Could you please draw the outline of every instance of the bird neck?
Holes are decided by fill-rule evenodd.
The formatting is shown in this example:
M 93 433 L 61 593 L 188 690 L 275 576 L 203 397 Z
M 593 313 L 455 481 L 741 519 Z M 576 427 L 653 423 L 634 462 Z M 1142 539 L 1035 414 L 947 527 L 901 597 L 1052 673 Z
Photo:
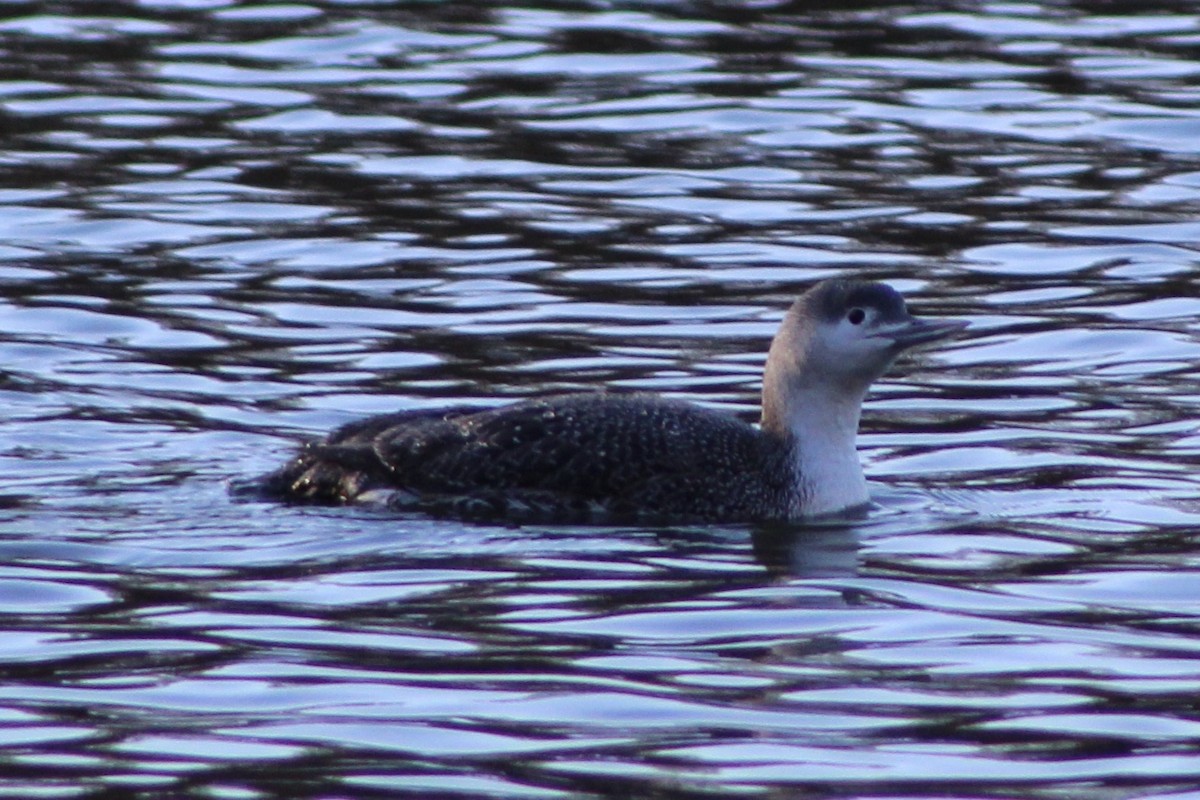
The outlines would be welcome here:
M 856 439 L 864 392 L 851 394 L 819 388 L 791 386 L 786 395 L 764 400 L 763 430 L 789 442 L 795 485 L 795 516 L 808 517 L 819 516 L 866 504 L 870 498 L 856 446 Z

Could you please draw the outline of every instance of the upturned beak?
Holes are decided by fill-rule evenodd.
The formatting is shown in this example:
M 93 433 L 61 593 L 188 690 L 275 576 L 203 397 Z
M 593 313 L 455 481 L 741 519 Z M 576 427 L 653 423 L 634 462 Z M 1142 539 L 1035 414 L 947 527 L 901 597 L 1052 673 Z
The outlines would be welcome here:
M 956 320 L 930 320 L 911 318 L 908 321 L 886 331 L 882 331 L 877 335 L 891 339 L 895 347 L 899 350 L 908 348 L 947 338 L 963 330 L 969 326 L 968 321 Z

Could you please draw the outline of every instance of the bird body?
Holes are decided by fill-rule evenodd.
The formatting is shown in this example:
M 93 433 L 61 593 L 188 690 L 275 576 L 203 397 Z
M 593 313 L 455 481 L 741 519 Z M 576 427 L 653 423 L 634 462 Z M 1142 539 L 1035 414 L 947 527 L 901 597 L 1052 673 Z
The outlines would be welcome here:
M 463 516 L 584 521 L 636 517 L 750 519 L 762 508 L 772 508 L 771 516 L 787 516 L 788 504 L 793 502 L 790 444 L 730 415 L 683 402 L 639 394 L 581 393 L 525 401 L 491 410 L 459 408 L 376 417 L 339 428 L 323 443 L 311 445 L 276 479 L 287 496 L 305 501 L 346 502 L 380 489 L 401 491 L 386 498 L 392 506 Z
M 871 382 L 908 346 L 941 338 L 963 327 L 957 322 L 927 322 L 910 317 L 899 294 L 881 284 L 837 280 L 820 283 L 793 304 L 772 344 L 764 376 L 762 421 L 758 427 L 717 410 L 653 395 L 600 392 L 551 396 L 486 410 L 458 407 L 375 416 L 343 426 L 323 441 L 307 445 L 296 458 L 261 482 L 264 492 L 287 500 L 332 503 L 379 498 L 395 508 L 453 517 L 592 522 L 634 519 L 723 522 L 807 519 L 866 505 L 870 498 L 855 443 L 862 401 Z

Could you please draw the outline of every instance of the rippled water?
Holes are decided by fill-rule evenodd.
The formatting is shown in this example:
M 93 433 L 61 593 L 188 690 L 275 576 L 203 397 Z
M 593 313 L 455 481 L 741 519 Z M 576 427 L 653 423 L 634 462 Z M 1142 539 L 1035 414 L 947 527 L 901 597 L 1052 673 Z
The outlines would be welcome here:
M 741 797 L 1200 798 L 1200 609 L 1197 242 L 1200 238 L 1200 13 L 1191 3 L 795 4 L 273 4 L 151 1 L 69 14 L 13 4 L 0 20 L 0 285 L 0 507 L 0 795 L 7 797 L 434 798 Z M 370 412 L 606 386 L 656 390 L 753 416 L 764 347 L 791 296 L 834 273 L 888 279 L 923 313 L 971 319 L 967 337 L 898 367 L 870 397 L 861 443 L 878 506 L 862 525 L 801 530 L 487 527 L 391 516 L 367 509 L 295 508 L 233 500 L 226 485 L 277 465 L 298 441 Z

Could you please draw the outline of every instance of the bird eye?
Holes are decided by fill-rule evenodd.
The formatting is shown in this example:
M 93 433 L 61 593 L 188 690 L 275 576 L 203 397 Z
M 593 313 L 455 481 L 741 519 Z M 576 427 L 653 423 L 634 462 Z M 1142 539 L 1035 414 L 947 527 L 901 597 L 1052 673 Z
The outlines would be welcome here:
M 853 325 L 859 325 L 863 323 L 866 317 L 866 312 L 860 308 L 851 308 L 847 314 L 846 319 Z

